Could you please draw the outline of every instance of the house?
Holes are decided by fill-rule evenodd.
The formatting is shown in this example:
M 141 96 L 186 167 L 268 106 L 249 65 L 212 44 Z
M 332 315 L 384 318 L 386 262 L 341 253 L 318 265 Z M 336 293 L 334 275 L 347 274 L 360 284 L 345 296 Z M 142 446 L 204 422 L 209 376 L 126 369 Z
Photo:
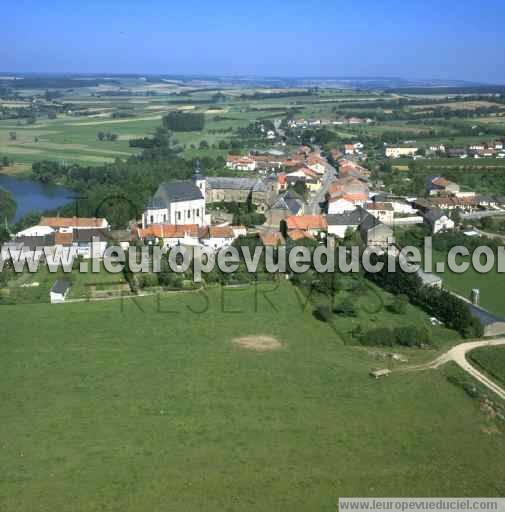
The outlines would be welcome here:
M 266 225 L 278 227 L 281 221 L 292 215 L 302 215 L 305 207 L 305 201 L 297 194 L 293 191 L 289 190 L 279 197 L 266 212 Z
M 456 195 L 460 192 L 460 188 L 458 184 L 439 176 L 429 178 L 428 183 L 428 189 L 430 195 L 448 194 L 452 194 Z
M 403 197 L 385 193 L 378 193 L 373 196 L 372 200 L 375 202 L 390 203 L 393 208 L 394 214 L 407 215 L 415 215 L 417 211 L 408 200 Z
M 26 236 L 16 237 L 4 243 L 1 250 L 1 258 L 5 261 L 12 259 L 18 261 L 21 257 L 27 261 L 38 261 L 45 255 L 54 253 L 55 233 L 42 236 Z
M 454 221 L 447 216 L 443 211 L 437 208 L 431 208 L 424 212 L 423 216 L 425 224 L 430 228 L 433 234 L 443 231 L 454 230 Z
M 429 150 L 433 152 L 445 153 L 446 152 L 446 148 L 444 144 L 433 144 L 429 146 Z
M 327 214 L 341 214 L 346 212 L 350 212 L 356 209 L 356 205 L 353 202 L 343 198 L 342 196 L 338 196 L 334 198 L 332 198 L 328 201 Z
M 265 247 L 271 246 L 273 247 L 277 247 L 281 245 L 285 245 L 285 241 L 281 233 L 277 231 L 265 231 L 260 233 L 260 238 L 262 242 Z
M 77 248 L 77 255 L 85 258 L 98 259 L 102 259 L 106 250 L 110 240 L 107 231 L 97 229 L 93 230 L 89 229 L 77 229 L 72 232 L 72 247 Z
M 64 229 L 72 230 L 77 229 L 109 229 L 109 222 L 104 218 L 91 218 L 73 217 L 69 218 L 63 217 L 46 217 L 42 216 L 37 227 L 49 227 L 56 231 Z
M 278 187 L 274 180 L 269 190 L 262 179 L 256 178 L 232 177 L 206 177 L 205 199 L 207 203 L 231 202 L 242 203 L 250 202 L 256 206 L 259 212 L 264 212 L 271 199 L 277 195 Z
M 172 247 L 180 245 L 192 246 L 199 245 L 199 226 L 196 224 L 182 224 L 178 225 L 170 224 L 154 224 L 143 228 L 134 228 L 133 232 L 140 240 L 147 244 L 158 244 L 162 242 L 164 247 Z
M 344 154 L 349 155 L 354 155 L 355 151 L 354 145 L 352 144 L 345 144 L 344 147 Z
M 329 214 L 326 216 L 327 226 L 327 231 L 329 235 L 333 235 L 343 239 L 348 231 L 355 231 L 361 223 L 367 214 L 362 208 L 359 207 L 354 210 L 338 214 Z
M 390 146 L 386 148 L 385 153 L 386 157 L 391 158 L 408 157 L 412 157 L 418 152 L 418 148 L 413 146 Z
M 230 169 L 244 171 L 254 171 L 256 168 L 256 161 L 252 156 L 228 155 L 226 163 L 226 167 Z
M 313 170 L 318 174 L 324 174 L 326 170 L 327 164 L 326 160 L 317 154 L 310 154 L 306 161 L 306 166 Z
M 321 183 L 317 172 L 308 167 L 302 167 L 285 175 L 286 180 L 288 185 L 293 185 L 298 182 L 302 182 L 310 192 L 317 192 L 321 187 Z
M 311 236 L 315 237 L 327 231 L 327 225 L 326 218 L 321 215 L 293 215 L 286 218 L 286 222 L 287 232 L 299 230 L 309 233 Z
M 57 279 L 53 285 L 50 291 L 50 300 L 51 304 L 60 303 L 64 302 L 70 290 L 71 286 L 69 281 L 65 280 Z
M 450 148 L 447 150 L 447 154 L 449 157 L 460 158 L 465 158 L 467 157 L 467 153 L 466 149 L 462 148 Z
M 364 218 L 359 227 L 360 235 L 364 245 L 385 248 L 388 246 L 388 240 L 393 239 L 393 230 L 388 226 L 387 226 L 372 215 L 368 214 Z
M 306 239 L 313 240 L 315 239 L 314 235 L 307 231 L 299 229 L 295 229 L 287 232 L 287 238 L 293 242 L 298 242 L 298 241 Z
M 44 225 L 35 225 L 21 231 L 15 234 L 15 238 L 28 237 L 42 237 L 50 234 L 55 232 L 55 229 L 50 226 Z
M 201 244 L 217 251 L 222 248 L 231 245 L 236 238 L 235 232 L 231 226 L 206 226 L 199 229 L 199 239 Z
M 190 181 L 174 181 L 161 183 L 153 197 L 147 204 L 142 217 L 142 227 L 144 228 L 153 224 L 195 224 L 202 226 L 208 224 L 208 218 L 206 214 L 205 203 L 205 187 L 201 179 L 194 182 Z
M 392 204 L 387 202 L 382 202 L 374 201 L 372 202 L 366 203 L 365 207 L 364 207 L 367 212 L 372 215 L 380 221 L 386 224 L 393 225 L 394 210 Z
M 352 161 L 345 159 L 343 159 L 338 161 L 339 177 L 341 178 L 352 177 L 364 182 L 368 182 L 371 174 L 369 170 Z
M 277 157 L 269 155 L 259 154 L 250 156 L 256 161 L 256 170 L 268 171 L 272 171 L 280 169 L 282 162 L 282 158 Z
M 330 202 L 342 198 L 356 205 L 362 206 L 366 202 L 368 201 L 369 195 L 369 190 L 367 184 L 356 178 L 355 178 L 349 176 L 344 178 L 340 178 L 334 181 L 328 188 L 328 201 Z

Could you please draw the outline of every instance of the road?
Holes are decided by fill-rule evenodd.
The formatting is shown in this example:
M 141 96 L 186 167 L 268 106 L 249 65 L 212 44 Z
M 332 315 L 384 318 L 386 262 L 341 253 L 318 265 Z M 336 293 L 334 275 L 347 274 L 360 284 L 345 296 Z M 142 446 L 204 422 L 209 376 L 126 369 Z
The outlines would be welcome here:
M 324 203 L 326 194 L 331 183 L 335 180 L 337 176 L 337 172 L 334 167 L 327 163 L 326 170 L 323 176 L 321 181 L 322 185 L 320 189 L 308 200 L 308 204 L 306 209 L 306 213 L 309 214 L 316 215 L 321 213 L 320 203 Z
M 505 215 L 505 210 L 501 209 L 495 209 L 497 210 L 492 209 L 492 210 L 479 211 L 470 213 L 462 213 L 461 215 L 461 219 L 467 221 L 465 220 L 479 219 L 492 216 L 496 216 Z
M 495 346 L 505 345 L 505 338 L 499 338 L 497 339 L 466 342 L 456 345 L 433 361 L 429 363 L 404 369 L 410 370 L 436 369 L 449 362 L 454 362 L 478 381 L 498 395 L 501 398 L 505 400 L 505 389 L 504 389 L 474 367 L 466 358 L 467 353 L 477 348 Z

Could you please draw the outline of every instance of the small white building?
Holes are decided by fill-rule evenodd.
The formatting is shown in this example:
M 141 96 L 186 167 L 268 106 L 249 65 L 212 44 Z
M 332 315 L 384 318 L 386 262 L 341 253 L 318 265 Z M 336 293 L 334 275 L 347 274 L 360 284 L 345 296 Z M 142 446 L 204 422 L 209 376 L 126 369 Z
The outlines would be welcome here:
M 448 217 L 443 211 L 437 208 L 431 208 L 426 211 L 423 215 L 424 221 L 430 228 L 433 234 L 435 234 L 439 232 L 453 230 L 455 225 L 453 220 Z
M 66 299 L 71 287 L 71 285 L 69 281 L 58 279 L 53 285 L 50 291 L 50 300 L 51 304 L 59 303 L 63 303 Z

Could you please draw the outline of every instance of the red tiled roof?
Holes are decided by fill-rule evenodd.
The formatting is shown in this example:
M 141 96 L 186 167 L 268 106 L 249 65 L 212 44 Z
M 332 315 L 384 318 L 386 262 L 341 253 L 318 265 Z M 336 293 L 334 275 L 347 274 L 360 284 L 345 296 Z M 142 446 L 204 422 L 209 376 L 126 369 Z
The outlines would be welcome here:
M 365 208 L 368 210 L 376 210 L 393 211 L 393 207 L 391 203 L 377 202 L 369 202 L 371 203 L 367 203 Z
M 200 228 L 199 233 L 199 238 L 234 238 L 234 232 L 231 226 L 207 226 Z
M 186 236 L 198 237 L 198 225 L 194 224 L 179 225 L 167 224 L 154 224 L 142 229 L 138 229 L 138 235 L 141 240 L 147 237 L 168 238 L 182 238 Z
M 81 228 L 97 228 L 104 227 L 107 223 L 106 219 L 102 218 L 88 218 L 74 217 L 70 218 L 62 217 L 41 217 L 38 225 L 44 226 L 48 226 L 54 228 L 76 227 Z
M 263 232 L 265 233 L 260 233 L 260 237 L 262 242 L 264 246 L 276 246 L 280 245 L 284 243 L 284 240 L 281 233 L 279 232 Z
M 312 239 L 314 238 L 309 232 L 302 230 L 295 229 L 295 230 L 288 231 L 288 236 L 291 240 L 295 241 L 306 238 Z
M 327 228 L 327 223 L 325 218 L 321 215 L 302 215 L 300 216 L 290 216 L 286 219 L 288 230 L 294 230 L 298 229 L 300 230 L 319 229 L 323 230 Z
M 55 245 L 61 245 L 65 246 L 72 245 L 73 241 L 73 232 L 56 232 L 55 235 Z

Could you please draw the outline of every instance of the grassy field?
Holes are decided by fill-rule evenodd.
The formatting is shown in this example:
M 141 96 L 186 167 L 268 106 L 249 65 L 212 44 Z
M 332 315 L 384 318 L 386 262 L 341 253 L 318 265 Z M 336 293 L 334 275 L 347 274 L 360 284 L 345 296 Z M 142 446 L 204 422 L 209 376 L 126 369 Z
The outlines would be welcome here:
M 483 369 L 487 373 L 502 384 L 505 385 L 505 349 L 502 347 L 484 347 L 472 351 L 469 356 L 471 360 Z
M 505 297 L 502 291 L 505 286 L 505 273 L 498 273 L 496 265 L 489 273 L 479 273 L 471 266 L 463 273 L 456 273 L 452 272 L 448 269 L 446 263 L 444 272 L 436 272 L 443 278 L 443 282 L 446 287 L 468 299 L 471 299 L 471 292 L 474 287 L 480 289 L 480 305 L 492 312 L 499 315 L 505 315 Z M 434 265 L 437 262 L 447 262 L 447 258 L 446 254 L 440 252 L 434 251 L 433 256 Z M 459 257 L 458 262 L 470 262 L 469 258 Z M 435 272 L 437 267 L 434 267 Z
M 11 306 L 0 307 L 2 325 L 0 386 L 2 401 L 2 477 L 0 481 L 0 509 L 6 512 L 24 510 L 154 510 L 335 511 L 338 495 L 497 496 L 505 493 L 502 475 L 504 436 L 484 433 L 488 421 L 479 413 L 478 406 L 459 388 L 449 383 L 442 372 L 399 373 L 378 382 L 367 374 L 378 362 L 369 351 L 344 345 L 329 326 L 314 319 L 309 308 L 303 309 L 294 288 L 285 284 L 275 292 L 215 289 L 202 293 L 86 304 Z M 260 353 L 239 347 L 232 341 L 243 336 L 268 335 L 283 343 L 280 350 Z

